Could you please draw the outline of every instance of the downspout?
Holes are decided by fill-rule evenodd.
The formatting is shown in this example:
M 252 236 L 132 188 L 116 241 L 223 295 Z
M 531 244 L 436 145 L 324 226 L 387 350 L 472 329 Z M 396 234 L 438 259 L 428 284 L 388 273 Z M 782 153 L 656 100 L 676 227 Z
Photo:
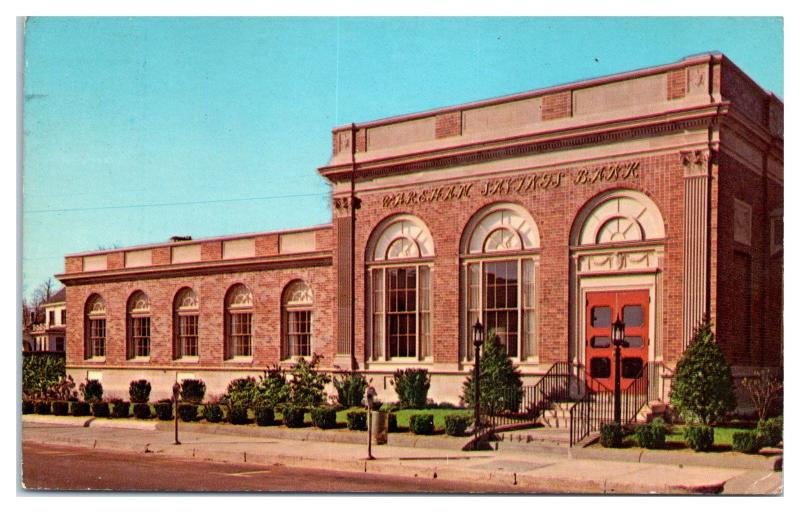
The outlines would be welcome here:
M 349 201 L 351 210 L 350 221 L 350 299 L 350 348 L 351 370 L 355 370 L 357 365 L 355 351 L 355 265 L 355 217 L 356 205 L 354 184 L 356 172 L 356 135 L 357 131 L 355 123 L 351 123 L 351 161 L 350 194 Z

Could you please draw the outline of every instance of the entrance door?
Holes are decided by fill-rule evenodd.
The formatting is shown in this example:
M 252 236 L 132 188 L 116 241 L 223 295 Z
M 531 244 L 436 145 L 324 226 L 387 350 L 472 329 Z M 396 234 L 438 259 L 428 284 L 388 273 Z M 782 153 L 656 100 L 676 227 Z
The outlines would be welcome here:
M 592 292 L 586 294 L 586 336 L 585 347 L 587 376 L 593 379 L 587 380 L 593 389 L 601 388 L 597 383 L 613 391 L 615 370 L 614 351 L 611 336 L 611 325 L 619 316 L 625 324 L 625 340 L 629 347 L 621 347 L 621 387 L 623 391 L 633 380 L 639 376 L 648 357 L 649 335 L 649 292 L 645 290 Z

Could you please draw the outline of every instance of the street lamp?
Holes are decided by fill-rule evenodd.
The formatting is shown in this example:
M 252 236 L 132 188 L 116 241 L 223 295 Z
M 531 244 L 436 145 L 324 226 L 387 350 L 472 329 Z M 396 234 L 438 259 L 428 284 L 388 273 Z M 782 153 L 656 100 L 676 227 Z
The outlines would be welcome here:
M 475 349 L 474 382 L 474 418 L 475 416 L 474 423 L 476 431 L 479 425 L 480 419 L 480 349 L 484 342 L 484 327 L 478 319 L 473 327 L 473 342 Z
M 625 341 L 625 325 L 618 314 L 617 320 L 612 323 L 612 342 L 614 346 L 615 369 L 614 380 L 614 422 L 620 426 L 621 422 L 621 347 L 628 347 L 629 343 Z

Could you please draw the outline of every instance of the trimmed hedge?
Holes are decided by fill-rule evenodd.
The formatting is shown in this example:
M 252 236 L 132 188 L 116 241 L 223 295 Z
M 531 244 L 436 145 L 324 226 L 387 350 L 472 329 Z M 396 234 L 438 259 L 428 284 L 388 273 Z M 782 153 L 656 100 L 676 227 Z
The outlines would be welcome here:
M 97 402 L 91 403 L 91 408 L 93 416 L 100 418 L 106 418 L 110 416 L 110 408 L 109 403 L 100 401 L 102 402 Z
M 91 379 L 86 381 L 86 383 L 80 385 L 80 389 L 83 395 L 85 401 L 91 403 L 98 402 L 102 402 L 103 390 L 103 385 L 97 380 Z
M 42 415 L 47 415 L 51 414 L 51 402 L 44 400 L 42 401 L 37 401 L 35 404 L 35 413 Z
M 205 419 L 209 422 L 213 423 L 217 423 L 223 420 L 224 416 L 224 412 L 220 404 L 215 403 L 211 403 L 204 406 L 203 415 Z
M 22 403 L 22 413 L 23 415 L 28 414 L 33 414 L 35 411 L 35 403 L 32 401 L 27 400 L 23 400 Z
M 152 416 L 151 412 L 150 405 L 146 403 L 134 403 L 133 406 L 133 413 L 135 418 L 140 419 L 150 419 Z
M 434 431 L 434 418 L 432 414 L 417 414 L 411 416 L 409 420 L 409 428 L 414 434 L 421 435 L 432 435 Z
M 194 404 L 198 404 L 202 402 L 206 391 L 206 385 L 202 380 L 196 379 L 183 379 L 181 386 L 180 396 L 183 401 Z
M 394 387 L 402 407 L 413 409 L 422 409 L 426 407 L 427 401 L 427 396 L 430 386 L 430 376 L 427 369 L 421 369 L 409 368 L 396 370 L 393 375 Z
M 783 416 L 779 416 L 764 420 L 760 420 L 757 426 L 757 430 L 764 442 L 765 446 L 772 447 L 776 447 L 783 441 Z
M 453 414 L 445 416 L 445 433 L 450 436 L 464 436 L 469 425 L 471 419 L 468 415 L 460 414 Z
M 126 401 L 118 400 L 113 402 L 112 416 L 115 418 L 128 418 L 130 414 L 130 403 Z
M 358 410 L 354 411 L 347 412 L 347 426 L 349 430 L 367 431 L 367 412 L 362 410 Z
M 262 426 L 269 426 L 275 424 L 275 413 L 273 408 L 269 406 L 265 405 L 258 405 L 255 410 L 255 416 L 257 425 Z
M 173 403 L 167 400 L 163 400 L 154 404 L 154 408 L 158 419 L 165 421 L 173 420 Z
M 732 449 L 735 451 L 750 454 L 758 453 L 765 443 L 765 439 L 760 436 L 758 432 L 748 431 L 746 432 L 737 432 L 732 435 Z
M 663 449 L 666 445 L 666 426 L 661 422 L 654 421 L 651 423 L 636 426 L 635 433 L 637 444 L 640 447 L 648 449 Z
M 714 440 L 714 430 L 712 427 L 703 425 L 697 425 L 695 426 L 686 426 L 684 430 L 684 436 L 687 446 L 697 452 L 703 452 L 708 451 L 712 448 Z
M 78 417 L 83 416 L 87 416 L 91 415 L 91 407 L 90 403 L 84 402 L 72 402 L 72 415 Z
M 228 419 L 231 424 L 236 425 L 241 425 L 249 423 L 248 410 L 244 405 L 239 403 L 235 403 L 230 406 L 228 414 Z
M 145 379 L 131 381 L 129 387 L 129 397 L 131 403 L 148 403 L 151 390 L 151 384 Z
M 52 414 L 59 416 L 64 416 L 68 415 L 69 411 L 69 403 L 66 401 L 53 401 L 52 406 Z
M 197 418 L 198 408 L 196 404 L 178 404 L 178 414 L 180 419 L 184 422 L 194 422 Z
M 311 414 L 312 424 L 316 427 L 322 429 L 330 429 L 336 427 L 336 410 L 329 407 L 320 407 L 312 409 Z
M 600 435 L 600 442 L 603 447 L 610 448 L 618 448 L 622 446 L 624 435 L 624 431 L 621 425 L 614 423 L 608 423 L 601 426 Z
M 395 413 L 388 412 L 388 432 L 393 433 L 393 432 L 397 432 L 399 431 L 397 422 L 397 418 L 395 414 Z
M 303 408 L 291 405 L 287 405 L 282 410 L 284 426 L 285 425 L 290 428 L 300 428 L 304 426 L 304 416 L 307 411 Z

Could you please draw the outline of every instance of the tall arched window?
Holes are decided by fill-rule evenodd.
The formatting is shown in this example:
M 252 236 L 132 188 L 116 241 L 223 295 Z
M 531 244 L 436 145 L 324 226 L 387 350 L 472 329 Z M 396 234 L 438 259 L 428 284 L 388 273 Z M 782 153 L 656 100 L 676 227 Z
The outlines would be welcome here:
M 518 205 L 503 203 L 488 206 L 476 213 L 467 225 L 462 237 L 461 252 L 463 266 L 462 275 L 462 358 L 472 359 L 474 350 L 471 341 L 471 328 L 479 318 L 486 330 L 494 332 L 505 346 L 509 356 L 523 360 L 535 358 L 538 354 L 536 311 L 536 278 L 538 266 L 537 250 L 540 244 L 538 228 L 529 213 Z
M 198 357 L 199 309 L 199 304 L 197 296 L 193 289 L 187 287 L 181 289 L 175 297 L 173 308 L 173 329 L 174 333 L 173 344 L 173 357 L 176 359 L 187 357 Z
M 225 298 L 226 354 L 226 359 L 252 356 L 252 319 L 254 308 L 252 293 L 247 287 L 241 284 L 237 284 L 230 288 Z
M 296 280 L 289 284 L 284 291 L 282 301 L 282 328 L 283 336 L 282 353 L 284 358 L 288 358 L 300 356 L 311 356 L 312 350 L 312 324 L 313 294 L 309 286 L 303 280 Z
M 127 306 L 127 356 L 129 359 L 138 358 L 148 358 L 150 355 L 150 304 L 148 296 L 141 291 L 137 291 L 129 298 Z
M 105 302 L 101 296 L 97 294 L 93 294 L 87 301 L 85 306 L 84 327 L 85 331 L 84 348 L 84 355 L 86 359 L 99 358 L 105 358 L 106 324 L 106 306 Z
M 434 253 L 433 239 L 427 227 L 419 218 L 409 215 L 398 215 L 385 220 L 374 230 L 367 248 L 370 289 L 368 304 L 370 314 L 370 357 L 374 360 L 397 358 L 408 358 L 425 359 L 432 356 L 431 340 L 432 264 Z

